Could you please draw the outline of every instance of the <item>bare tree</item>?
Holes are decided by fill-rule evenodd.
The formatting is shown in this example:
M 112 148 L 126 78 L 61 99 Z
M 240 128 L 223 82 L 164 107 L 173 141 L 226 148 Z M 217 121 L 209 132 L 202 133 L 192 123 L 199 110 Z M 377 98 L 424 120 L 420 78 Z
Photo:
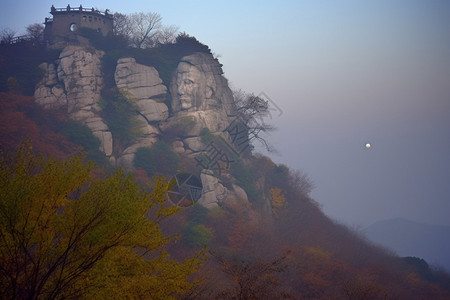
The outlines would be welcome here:
M 161 16 L 157 13 L 147 12 L 149 13 L 144 13 L 134 13 L 129 16 L 131 23 L 132 27 L 131 40 L 132 45 L 138 48 L 146 48 L 155 45 L 155 36 L 162 25 L 162 20 Z
M 275 128 L 271 125 L 266 123 L 265 118 L 270 115 L 269 102 L 260 97 L 246 93 L 241 90 L 233 91 L 236 115 L 236 121 L 239 125 L 241 131 L 245 130 L 247 135 L 248 141 L 251 142 L 255 140 L 259 141 L 269 152 L 273 152 L 274 150 L 267 142 L 263 134 L 273 131 Z
M 223 272 L 229 276 L 233 283 L 231 288 L 221 291 L 218 296 L 222 299 L 272 299 L 291 298 L 289 294 L 283 290 L 280 283 L 279 276 L 286 268 L 285 260 L 291 251 L 288 251 L 280 257 L 269 261 L 260 259 L 248 260 L 228 258 L 212 254 L 219 263 Z
M 162 26 L 162 19 L 160 15 L 156 13 L 148 12 L 150 13 L 135 13 L 128 15 L 117 13 L 114 14 L 114 26 L 113 30 L 114 34 L 125 38 L 128 42 L 130 46 L 138 48 L 147 48 L 162 44 L 174 43 L 179 29 L 175 26 Z
M 38 23 L 34 23 L 26 27 L 27 35 L 31 40 L 35 42 L 39 42 L 42 40 L 43 36 L 44 27 L 42 24 Z
M 167 44 L 174 43 L 176 39 L 179 29 L 177 26 L 169 25 L 171 26 L 161 26 L 161 27 L 158 31 L 155 36 L 155 39 L 158 44 Z
M 304 173 L 297 170 L 298 171 L 292 171 L 290 174 L 290 184 L 295 188 L 296 192 L 300 193 L 301 194 L 306 195 L 310 194 L 314 187 L 314 184 L 309 177 L 309 176 Z
M 133 32 L 131 18 L 127 15 L 119 13 L 115 13 L 114 16 L 114 20 L 113 33 L 116 35 L 125 37 L 128 41 L 131 37 L 132 30 Z
M 10 44 L 13 40 L 17 32 L 12 29 L 7 27 L 0 30 L 0 41 L 1 43 Z

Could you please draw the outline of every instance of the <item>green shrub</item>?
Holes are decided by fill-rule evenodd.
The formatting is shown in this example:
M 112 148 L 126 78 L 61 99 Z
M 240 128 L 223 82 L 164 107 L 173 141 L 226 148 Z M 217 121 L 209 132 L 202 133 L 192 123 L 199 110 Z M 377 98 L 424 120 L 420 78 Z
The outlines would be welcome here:
M 25 95 L 33 95 L 36 85 L 42 78 L 44 74 L 43 70 L 39 68 L 40 64 L 48 59 L 47 54 L 49 53 L 43 45 L 36 45 L 30 42 L 21 42 L 23 43 L 11 44 L 0 44 L 0 92 L 4 92 L 8 91 L 8 78 L 15 78 L 20 86 L 20 91 Z M 55 53 L 53 50 L 51 53 Z
M 112 134 L 115 142 L 120 146 L 124 147 L 141 136 L 140 127 L 140 123 L 135 118 L 137 115 L 137 108 L 128 95 L 116 88 L 112 88 L 102 92 L 102 97 L 99 101 L 99 105 L 102 109 L 102 115 Z
M 209 53 L 212 53 L 208 46 L 204 45 L 195 38 L 185 33 L 180 33 L 176 39 L 175 43 L 163 44 L 153 48 L 143 49 L 131 49 L 130 52 L 131 56 L 135 58 L 138 63 L 155 67 L 157 70 L 163 82 L 167 86 L 169 86 L 172 74 L 182 57 L 198 52 Z
M 124 56 L 125 52 L 124 50 L 118 49 L 112 49 L 114 50 L 107 51 L 103 56 L 101 60 L 102 64 L 102 72 L 104 84 L 104 90 L 107 90 L 115 87 L 116 85 L 114 76 L 117 64 L 118 59 Z
M 214 140 L 214 136 L 210 131 L 209 129 L 205 127 L 206 128 L 202 128 L 200 132 L 200 137 L 203 143 L 208 143 Z
M 20 92 L 21 88 L 19 83 L 15 77 L 8 77 L 7 80 L 7 90 L 9 91 L 16 92 Z
M 247 194 L 249 201 L 256 204 L 261 197 L 261 191 L 257 188 L 255 183 L 258 178 L 258 170 L 253 167 L 249 167 L 245 166 L 243 162 L 239 157 L 235 156 L 233 159 L 234 162 L 231 165 L 231 172 L 233 176 L 236 180 L 236 184 L 243 188 Z
M 279 187 L 285 190 L 289 187 L 290 179 L 290 172 L 289 168 L 285 165 L 284 164 L 280 164 L 275 166 L 269 174 L 267 174 L 267 180 L 270 185 Z
M 134 162 L 134 166 L 137 168 L 144 169 L 150 177 L 151 177 L 157 174 L 170 176 L 174 175 L 177 171 L 178 166 L 180 162 L 178 155 L 172 151 L 168 144 L 162 141 L 157 141 L 151 148 L 143 147 L 138 149 L 135 155 Z
M 91 28 L 83 27 L 79 31 L 82 36 L 86 37 L 89 41 L 95 48 L 100 49 L 107 52 L 108 51 L 116 49 L 127 49 L 127 40 L 123 36 L 110 34 L 106 36 L 96 30 Z
M 205 221 L 209 212 L 209 210 L 205 207 L 203 205 L 197 204 L 195 205 L 193 205 L 192 208 L 189 219 L 193 222 L 197 223 L 201 223 Z
M 97 137 L 93 135 L 92 131 L 86 126 L 76 121 L 71 120 L 63 122 L 59 125 L 59 131 L 68 138 L 68 140 L 83 147 L 87 154 L 87 159 L 93 161 L 97 164 L 101 166 L 107 165 L 109 162 L 106 157 L 104 153 L 99 150 L 101 142 Z
M 210 242 L 212 238 L 212 233 L 210 229 L 206 227 L 202 224 L 199 224 L 194 222 L 190 222 L 183 230 L 183 239 L 189 246 L 197 248 L 202 248 L 207 246 Z
M 176 123 L 173 124 L 168 128 L 164 131 L 165 137 L 167 140 L 171 140 L 177 137 L 184 137 L 188 135 L 189 131 L 190 131 L 194 128 L 195 124 L 195 118 L 191 116 L 186 116 L 178 119 Z

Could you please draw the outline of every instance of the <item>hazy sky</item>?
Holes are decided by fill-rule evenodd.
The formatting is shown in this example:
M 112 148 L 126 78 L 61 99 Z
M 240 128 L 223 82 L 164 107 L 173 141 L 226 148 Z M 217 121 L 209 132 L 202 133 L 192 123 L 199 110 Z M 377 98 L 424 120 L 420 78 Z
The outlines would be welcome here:
M 208 45 L 219 58 L 232 87 L 255 93 L 265 92 L 282 111 L 281 117 L 276 111 L 270 121 L 279 129 L 268 137 L 281 155 L 271 157 L 277 162 L 282 162 L 309 175 L 316 186 L 312 195 L 321 205 L 326 214 L 349 225 L 365 226 L 379 220 L 395 217 L 402 217 L 421 222 L 450 225 L 450 0 L 425 0 L 323 1 L 177 1 L 100 0 L 81 3 L 84 7 L 108 8 L 113 12 L 159 12 L 165 25 L 174 25 Z M 1 1 L 0 14 L 0 28 L 9 27 L 21 33 L 28 24 L 44 21 L 53 3 L 56 7 L 67 7 L 68 1 L 27 0 Z M 370 150 L 364 148 L 366 142 L 373 143 Z M 75 7 L 81 4 L 69 3 Z

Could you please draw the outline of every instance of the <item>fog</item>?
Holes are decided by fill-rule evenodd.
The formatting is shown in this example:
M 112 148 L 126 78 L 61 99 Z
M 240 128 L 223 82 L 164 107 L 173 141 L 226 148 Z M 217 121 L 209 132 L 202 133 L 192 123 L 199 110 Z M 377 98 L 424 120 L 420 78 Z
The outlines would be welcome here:
M 266 138 L 278 150 L 278 154 L 269 154 L 275 161 L 308 174 L 315 185 L 312 195 L 330 217 L 353 226 L 366 226 L 376 221 L 396 217 L 434 224 L 450 225 L 450 83 L 450 1 L 440 1 L 364 1 L 188 1 L 102 1 L 81 4 L 123 13 L 152 11 L 160 13 L 165 25 L 174 25 L 209 46 L 218 57 L 232 87 L 257 94 L 264 92 L 271 100 L 276 110 L 267 121 L 278 128 Z M 1 3 L 0 28 L 9 27 L 21 34 L 30 23 L 43 22 L 53 4 L 57 7 L 67 7 L 67 1 L 20 1 Z M 363 147 L 368 141 L 373 145 L 369 150 Z

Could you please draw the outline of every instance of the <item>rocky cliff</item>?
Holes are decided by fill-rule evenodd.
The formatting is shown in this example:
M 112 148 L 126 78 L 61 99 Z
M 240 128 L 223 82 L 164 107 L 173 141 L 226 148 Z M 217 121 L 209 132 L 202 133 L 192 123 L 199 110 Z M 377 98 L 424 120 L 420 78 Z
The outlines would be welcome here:
M 66 110 L 69 117 L 86 125 L 92 130 L 93 134 L 99 138 L 101 142 L 101 149 L 107 157 L 112 157 L 113 142 L 111 133 L 99 114 L 100 110 L 98 102 L 103 84 L 103 80 L 101 68 L 101 59 L 104 53 L 101 51 L 86 47 L 68 46 L 62 50 L 58 60 L 53 63 L 43 63 L 41 66 L 45 73 L 43 80 L 36 86 L 35 95 L 36 102 L 47 108 L 51 109 L 60 108 Z
M 164 136 L 171 135 L 170 145 L 173 151 L 184 157 L 195 158 L 208 153 L 208 145 L 201 136 L 206 131 L 213 136 L 220 137 L 225 141 L 230 139 L 227 129 L 233 121 L 234 103 L 232 93 L 225 78 L 220 63 L 209 53 L 196 53 L 182 58 L 172 75 L 169 86 L 165 86 L 155 67 L 140 64 L 132 57 L 124 57 L 117 60 L 114 75 L 115 86 L 132 102 L 136 110 L 133 119 L 139 126 L 140 136 L 121 148 L 115 147 L 116 142 L 113 134 L 102 116 L 102 109 L 99 104 L 104 83 L 101 60 L 104 52 L 88 46 L 69 45 L 63 49 L 58 59 L 52 63 L 43 63 L 41 67 L 45 74 L 35 91 L 36 102 L 48 109 L 63 109 L 71 119 L 78 121 L 90 128 L 95 136 L 101 141 L 101 150 L 113 165 L 120 166 L 133 171 L 133 163 L 137 150 L 143 147 L 150 148 Z M 210 166 L 204 166 L 200 176 L 203 186 L 203 193 L 199 202 L 209 209 L 228 202 L 239 201 L 247 203 L 247 197 L 243 189 L 233 183 L 227 189 Z

